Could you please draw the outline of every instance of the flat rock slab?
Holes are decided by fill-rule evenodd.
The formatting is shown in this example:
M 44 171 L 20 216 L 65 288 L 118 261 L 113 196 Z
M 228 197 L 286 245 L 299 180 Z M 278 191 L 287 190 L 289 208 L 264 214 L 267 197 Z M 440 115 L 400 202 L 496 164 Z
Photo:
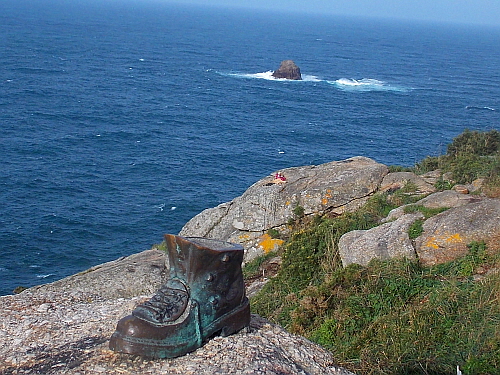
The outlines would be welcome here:
M 118 320 L 131 312 L 134 307 L 152 295 L 143 295 L 161 281 L 161 269 L 164 262 L 161 252 L 152 250 L 100 266 L 54 283 L 26 290 L 20 294 L 0 297 L 0 374 L 124 374 L 319 374 L 347 375 L 351 373 L 335 365 L 331 353 L 302 337 L 294 335 L 256 315 L 252 315 L 250 328 L 228 337 L 216 337 L 194 352 L 175 359 L 156 360 L 116 353 L 108 349 L 109 338 L 114 331 Z M 125 285 L 134 273 L 144 282 L 147 270 L 159 270 L 151 276 L 151 282 L 141 286 L 124 287 L 113 296 L 113 289 L 120 284 Z M 130 271 L 133 264 L 135 272 Z
M 331 213 L 340 214 L 347 211 L 353 211 L 362 206 L 371 195 L 376 192 L 382 180 L 389 170 L 386 166 L 366 157 L 356 157 L 348 159 L 317 165 L 290 168 L 280 171 L 287 181 L 276 181 L 273 174 L 262 179 L 247 189 L 243 195 L 227 203 L 205 210 L 193 218 L 184 226 L 179 234 L 183 236 L 195 236 L 213 238 L 238 243 L 244 246 L 246 252 L 245 261 L 250 260 L 247 254 L 259 255 L 274 246 L 265 235 L 269 229 L 286 230 L 289 220 L 296 218 L 296 207 L 302 208 L 304 215 Z
M 382 222 L 386 222 L 394 220 L 404 215 L 404 211 L 406 207 L 414 205 L 415 206 L 422 206 L 428 208 L 450 208 L 457 207 L 480 201 L 482 200 L 482 198 L 474 195 L 464 194 L 451 190 L 444 190 L 446 191 L 437 192 L 429 195 L 413 204 L 409 204 L 398 207 L 390 211 L 387 217 Z

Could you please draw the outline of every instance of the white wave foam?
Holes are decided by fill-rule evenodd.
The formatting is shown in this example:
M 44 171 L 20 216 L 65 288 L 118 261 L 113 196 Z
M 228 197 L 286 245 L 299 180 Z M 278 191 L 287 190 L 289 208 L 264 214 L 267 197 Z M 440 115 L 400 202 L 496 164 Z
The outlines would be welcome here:
M 317 77 L 318 76 L 302 74 L 302 80 L 305 81 L 318 82 L 323 81 Z
M 486 106 L 480 107 L 482 106 L 466 106 L 466 109 L 473 110 L 483 110 L 496 111 L 496 109 L 491 107 Z
M 49 274 L 40 274 L 35 276 L 38 278 L 47 278 L 51 276 L 55 276 L 55 274 L 51 274 L 53 273 Z
M 341 78 L 334 81 L 321 79 L 313 75 L 302 74 L 302 80 L 294 80 L 294 82 L 325 82 L 345 91 L 359 91 L 363 92 L 370 91 L 390 91 L 405 92 L 409 89 L 402 87 L 392 85 L 380 80 L 367 78 L 356 80 L 358 79 Z M 273 77 L 273 71 L 269 71 L 256 73 L 226 73 L 215 71 L 221 75 L 239 78 L 254 79 L 261 79 L 273 81 L 291 81 L 286 79 Z
M 234 77 L 243 78 L 256 79 L 260 79 L 276 81 L 291 81 L 283 78 L 276 78 L 272 75 L 274 71 L 265 71 L 267 72 L 253 73 L 218 73 L 220 74 Z M 302 74 L 302 81 L 309 82 L 317 82 L 321 81 L 319 78 L 313 75 L 308 75 Z M 299 80 L 294 80 L 294 82 L 302 82 Z
M 365 78 L 360 80 L 345 78 L 341 78 L 334 81 L 327 81 L 328 83 L 333 85 L 342 90 L 347 91 L 364 91 L 362 92 L 371 91 L 396 91 L 403 92 L 408 90 L 400 87 L 390 85 L 386 82 L 375 79 L 367 79 Z

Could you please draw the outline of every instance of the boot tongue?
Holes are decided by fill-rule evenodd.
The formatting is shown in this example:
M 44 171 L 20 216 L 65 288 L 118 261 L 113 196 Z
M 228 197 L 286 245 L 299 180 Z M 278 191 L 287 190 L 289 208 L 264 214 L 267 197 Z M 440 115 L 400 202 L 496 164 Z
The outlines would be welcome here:
M 167 324 L 175 320 L 180 317 L 187 307 L 189 296 L 188 292 L 185 286 L 180 280 L 174 279 L 170 279 L 166 284 L 161 287 L 151 299 L 138 306 L 137 308 L 133 310 L 132 315 L 151 324 L 159 326 Z
M 180 291 L 184 291 L 187 292 L 188 290 L 185 284 L 180 279 L 174 278 L 173 279 L 169 279 L 166 283 L 164 287 L 167 287 L 171 289 L 175 289 Z

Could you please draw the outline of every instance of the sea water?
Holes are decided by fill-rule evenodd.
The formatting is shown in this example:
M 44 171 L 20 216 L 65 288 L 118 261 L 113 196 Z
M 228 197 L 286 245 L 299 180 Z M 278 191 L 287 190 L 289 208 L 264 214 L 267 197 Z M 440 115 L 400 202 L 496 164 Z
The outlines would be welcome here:
M 188 220 L 202 210 L 233 199 L 262 177 L 287 167 L 322 163 L 362 155 L 388 165 L 410 166 L 429 155 L 443 154 L 453 138 L 465 129 L 500 130 L 500 30 L 449 25 L 402 23 L 374 20 L 167 5 L 159 2 L 117 1 L 82 2 L 3 0 L 0 4 L 0 295 L 11 293 L 16 286 L 29 286 L 54 281 L 92 266 L 150 248 L 161 241 L 163 233 L 177 233 Z M 303 81 L 275 80 L 271 74 L 284 59 L 292 59 L 301 68 Z

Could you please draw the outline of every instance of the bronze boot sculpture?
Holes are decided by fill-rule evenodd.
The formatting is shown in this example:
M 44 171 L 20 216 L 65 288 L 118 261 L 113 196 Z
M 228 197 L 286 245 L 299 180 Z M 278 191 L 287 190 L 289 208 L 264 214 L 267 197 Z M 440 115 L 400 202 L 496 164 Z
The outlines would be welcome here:
M 131 314 L 118 322 L 116 330 L 110 340 L 109 346 L 114 351 L 156 358 L 171 358 L 181 356 L 202 346 L 203 342 L 215 335 L 227 336 L 249 325 L 250 317 L 249 301 L 245 295 L 245 289 L 241 267 L 243 256 L 243 249 L 240 245 L 211 239 L 170 235 L 165 235 L 170 271 L 170 277 L 151 299 L 137 307 Z

